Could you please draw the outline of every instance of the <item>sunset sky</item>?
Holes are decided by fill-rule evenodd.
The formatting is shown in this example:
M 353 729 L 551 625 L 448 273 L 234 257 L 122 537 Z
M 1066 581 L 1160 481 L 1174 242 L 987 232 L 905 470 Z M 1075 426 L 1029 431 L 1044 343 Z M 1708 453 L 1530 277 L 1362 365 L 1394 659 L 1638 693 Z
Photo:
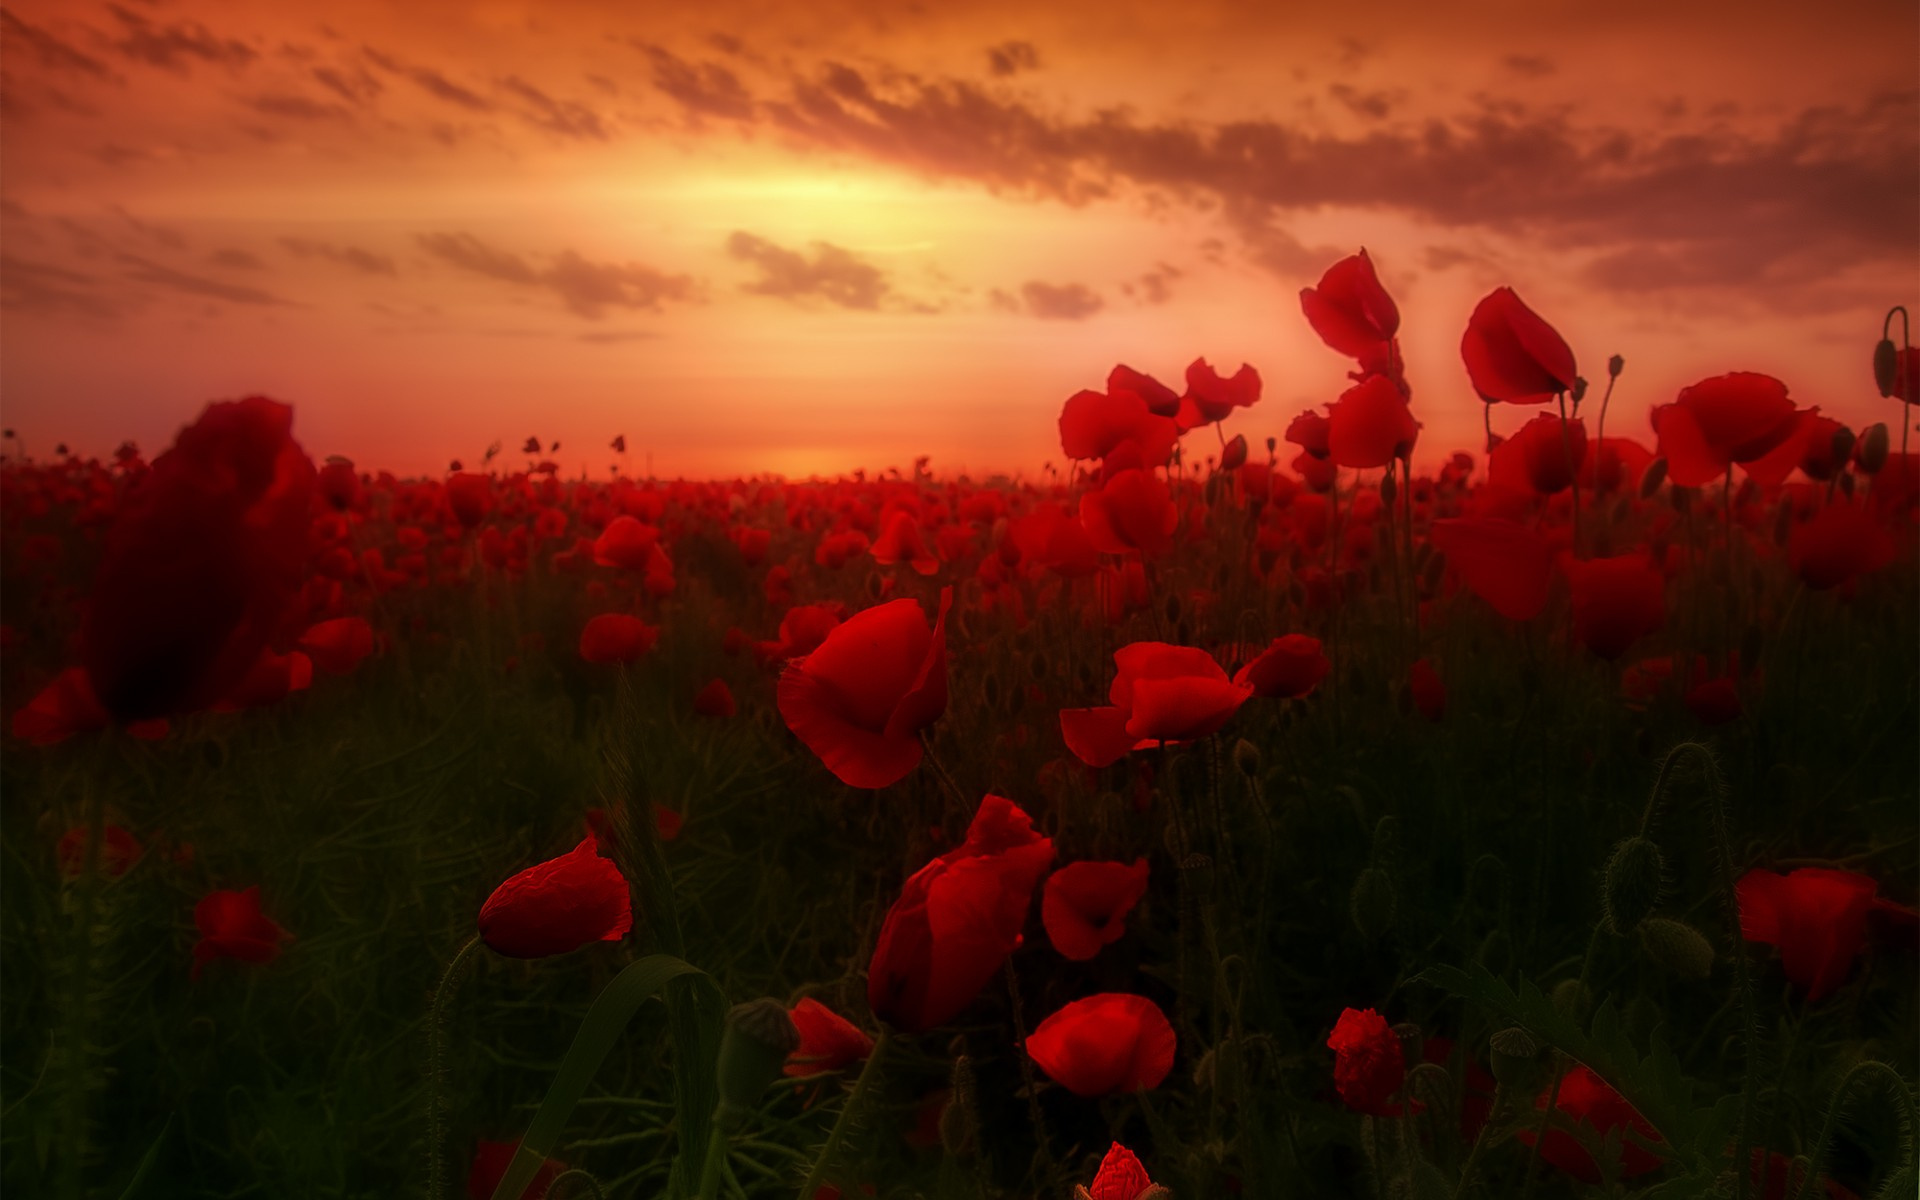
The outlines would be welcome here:
M 1061 459 L 1055 423 L 1061 401 L 1123 361 L 1177 386 L 1192 358 L 1260 369 L 1265 398 L 1225 427 L 1257 441 L 1341 390 L 1349 363 L 1318 343 L 1297 297 L 1331 263 L 1365 245 L 1398 304 L 1423 461 L 1478 444 L 1481 415 L 1458 354 L 1474 301 L 1506 283 L 1563 333 L 1593 381 L 1614 351 L 1627 359 L 1607 428 L 1652 442 L 1645 411 L 1691 381 L 1736 369 L 1778 374 L 1797 400 L 1855 425 L 1899 416 L 1874 390 L 1869 360 L 1887 306 L 1920 302 L 1920 12 L 1910 0 L 1429 4 L 1035 3 L 619 3 L 597 0 L 244 3 L 215 0 L 23 0 L 0 15 L 5 81 L 0 160 L 0 411 L 33 453 L 105 454 L 126 437 L 155 452 L 209 400 L 261 393 L 292 403 L 305 448 L 403 472 L 434 473 L 498 440 L 559 439 L 564 469 L 605 474 L 617 432 L 662 475 L 837 472 L 932 457 L 936 472 L 1026 470 Z

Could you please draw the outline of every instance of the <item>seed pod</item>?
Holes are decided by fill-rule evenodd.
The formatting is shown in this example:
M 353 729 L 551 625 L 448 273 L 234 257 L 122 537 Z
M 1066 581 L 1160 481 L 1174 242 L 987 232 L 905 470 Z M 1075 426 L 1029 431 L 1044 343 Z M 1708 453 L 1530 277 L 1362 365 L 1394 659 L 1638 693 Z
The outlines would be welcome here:
M 1649 499 L 1656 493 L 1665 481 L 1667 473 L 1667 463 L 1665 457 L 1657 457 L 1651 461 L 1643 473 L 1640 483 L 1640 495 L 1642 499 Z
M 1874 377 L 1880 394 L 1883 398 L 1890 398 L 1894 395 L 1898 381 L 1898 351 L 1891 338 L 1883 338 L 1876 345 L 1873 358 Z
M 1632 932 L 1652 913 L 1659 900 L 1664 863 L 1658 847 L 1646 837 L 1637 836 L 1620 841 L 1606 866 L 1603 893 L 1603 907 L 1609 931 L 1619 938 Z
M 1858 453 L 1858 461 L 1862 471 L 1871 476 L 1877 474 L 1885 464 L 1890 450 L 1890 440 L 1886 424 L 1880 421 L 1864 430 Z
M 1520 1027 L 1511 1027 L 1494 1033 L 1490 1041 L 1491 1070 L 1497 1082 L 1505 1089 L 1529 1094 L 1539 1069 L 1538 1055 L 1540 1047 L 1530 1033 Z
M 1367 942 L 1376 941 L 1392 927 L 1396 913 L 1397 901 L 1393 884 L 1386 872 L 1373 868 L 1368 868 L 1359 874 L 1350 897 L 1350 915 L 1355 927 Z
M 1709 978 L 1716 955 L 1710 942 L 1694 928 L 1680 921 L 1662 917 L 1650 917 L 1640 925 L 1640 936 L 1643 948 L 1655 962 L 1682 978 L 1699 981 Z

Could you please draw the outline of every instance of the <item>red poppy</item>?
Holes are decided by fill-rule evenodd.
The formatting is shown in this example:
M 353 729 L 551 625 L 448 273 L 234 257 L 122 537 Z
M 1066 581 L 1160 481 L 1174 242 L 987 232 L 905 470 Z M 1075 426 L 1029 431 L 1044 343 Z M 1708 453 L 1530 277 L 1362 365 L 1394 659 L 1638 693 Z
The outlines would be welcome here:
M 1173 417 L 1180 407 L 1180 395 L 1150 375 L 1139 372 L 1124 364 L 1117 364 L 1110 372 L 1107 382 L 1108 394 L 1129 392 L 1141 398 L 1151 414 L 1166 417 Z
M 1231 378 L 1224 380 L 1204 358 L 1198 358 L 1186 370 L 1187 391 L 1180 401 L 1176 422 L 1182 431 L 1223 420 L 1236 408 L 1249 407 L 1260 399 L 1262 383 L 1258 372 L 1245 362 Z M 1148 461 L 1147 466 L 1158 465 Z
M 907 880 L 883 924 L 869 969 L 868 1000 L 874 1016 L 908 1033 L 922 1033 L 946 1023 L 963 1010 L 998 971 L 1019 941 L 1035 887 L 1054 859 L 1053 842 L 1033 831 L 1030 817 L 1006 798 L 986 795 L 961 845 L 925 865 Z
M 1042 921 L 1053 947 L 1067 959 L 1083 962 L 1094 958 L 1101 948 L 1118 940 L 1125 932 L 1125 918 L 1145 894 L 1149 873 L 1148 859 L 1140 857 L 1133 864 L 1087 861 L 1071 863 L 1048 876 L 1043 892 Z
M 1410 412 L 1404 395 L 1387 375 L 1372 374 L 1343 393 L 1331 408 L 1327 437 L 1329 457 L 1334 466 L 1361 469 L 1379 468 L 1411 453 L 1420 428 Z
M 1172 1069 L 1177 1037 L 1162 1010 L 1148 998 L 1124 993 L 1102 993 L 1073 1001 L 1043 1020 L 1024 1042 L 1028 1055 L 1049 1077 L 1081 1097 L 1090 1097 L 1155 1088 Z
M 1365 248 L 1333 265 L 1322 275 L 1317 288 L 1303 288 L 1300 294 L 1302 309 L 1309 323 L 1329 347 L 1346 356 L 1363 360 L 1378 354 L 1396 336 L 1400 319 L 1397 307 L 1380 282 Z
M 656 803 L 652 807 L 652 813 L 658 838 L 663 842 L 671 842 L 677 839 L 684 825 L 684 816 L 676 810 Z
M 715 678 L 697 692 L 693 701 L 694 711 L 699 715 L 717 718 L 728 718 L 734 716 L 737 710 L 733 695 L 723 679 Z
M 770 660 L 782 660 L 810 655 L 841 623 L 838 605 L 801 605 L 790 608 L 783 617 L 779 629 L 779 635 L 770 652 Z
M 1090 1187 L 1076 1186 L 1074 1200 L 1155 1200 L 1168 1194 L 1166 1189 L 1154 1184 L 1138 1158 L 1132 1151 L 1115 1142 L 1104 1157 Z
M 1059 504 L 1049 501 L 1037 506 L 1031 514 L 1009 523 L 1009 537 L 1016 550 L 1036 563 L 1066 578 L 1079 578 L 1094 574 L 1100 569 L 1098 553 L 1084 523 L 1063 511 Z
M 578 647 L 581 658 L 588 663 L 632 663 L 651 650 L 657 641 L 660 631 L 657 627 L 648 626 L 637 617 L 628 614 L 606 613 L 591 618 L 583 628 Z
M 1137 552 L 1148 557 L 1162 554 L 1171 548 L 1179 517 L 1166 483 L 1150 470 L 1131 468 L 1116 473 L 1101 486 L 1081 493 L 1080 517 L 1094 548 L 1105 553 L 1120 554 Z
M 939 718 L 947 704 L 945 625 L 952 600 L 951 587 L 942 589 L 938 613 L 930 631 L 919 601 L 905 598 L 868 608 L 833 629 L 812 653 L 789 662 L 777 685 L 777 705 L 787 725 L 844 784 L 875 789 L 897 782 L 919 764 L 923 751 L 918 732 Z
M 1643 554 L 1636 553 L 1614 557 L 1578 560 L 1563 556 L 1560 565 L 1571 586 L 1572 621 L 1574 637 L 1601 658 L 1616 659 L 1642 637 L 1660 630 L 1665 620 L 1664 573 Z
M 1410 672 L 1410 693 L 1415 706 L 1427 721 L 1437 722 L 1444 718 L 1447 698 L 1444 684 L 1428 659 L 1422 658 L 1413 663 Z
M 1537 416 L 1493 449 L 1488 458 L 1488 479 L 1492 486 L 1529 491 L 1538 496 L 1550 496 L 1566 490 L 1571 486 L 1586 458 L 1587 437 L 1583 421 L 1562 422 L 1556 414 L 1547 413 Z
M 464 528 L 471 530 L 482 522 L 492 507 L 492 481 L 488 475 L 456 471 L 445 483 L 444 492 L 447 504 L 457 522 Z
M 121 878 L 142 856 L 145 850 L 129 831 L 117 825 L 107 824 L 103 829 L 99 852 L 99 868 L 109 878 Z M 77 879 L 84 873 L 88 834 L 88 828 L 76 827 L 67 831 L 56 844 L 56 858 L 61 874 L 69 880 Z
M 1883 394 L 1907 404 L 1920 404 L 1920 348 L 1905 346 L 1895 352 L 1894 369 L 1891 382 L 1891 389 Z
M 262 707 L 280 702 L 294 692 L 308 690 L 312 679 L 312 662 L 305 653 L 298 651 L 280 654 L 264 647 L 252 668 L 227 695 L 210 707 L 213 712 L 236 712 L 247 708 Z
M 1221 453 L 1219 467 L 1222 472 L 1236 471 L 1246 464 L 1248 453 L 1248 444 L 1244 434 L 1238 434 L 1226 444 Z
M 1754 1147 L 1751 1152 L 1749 1181 L 1753 1188 L 1748 1194 L 1759 1200 L 1799 1200 L 1806 1178 L 1807 1166 L 1782 1153 Z M 1825 1176 L 1820 1176 L 1820 1191 L 1829 1200 L 1859 1200 L 1857 1194 Z
M 1576 1124 L 1585 1124 L 1602 1137 L 1618 1127 L 1627 1126 L 1648 1142 L 1660 1142 L 1654 1127 L 1586 1065 L 1576 1063 L 1562 1078 L 1555 1108 Z M 1539 1158 L 1588 1183 L 1600 1183 L 1603 1175 L 1591 1154 L 1567 1131 L 1552 1128 L 1538 1147 Z M 1623 1136 L 1616 1176 L 1629 1179 L 1658 1169 L 1662 1159 Z M 1523 1144 L 1534 1146 L 1537 1136 L 1532 1128 L 1524 1128 L 1515 1135 Z M 1545 1112 L 1551 1088 L 1542 1090 L 1533 1107 Z
M 1575 389 L 1576 367 L 1573 352 L 1555 329 L 1526 305 L 1510 287 L 1502 287 L 1482 298 L 1472 314 L 1460 348 L 1473 387 L 1486 403 L 1538 404 Z
M 330 456 L 317 473 L 317 486 L 322 499 L 335 510 L 345 512 L 357 507 L 362 495 L 362 484 L 351 460 L 338 456 Z
M 527 869 L 502 882 L 483 904 L 476 921 L 483 941 L 497 952 L 509 957 L 533 959 L 567 953 L 593 941 L 617 941 L 625 937 L 633 927 L 629 886 L 614 862 L 598 853 L 597 839 L 591 833 L 570 852 Z
M 1326 1043 L 1335 1053 L 1334 1077 L 1336 1089 L 1349 1109 L 1371 1116 L 1392 1117 L 1400 1114 L 1403 1107 L 1392 1099 L 1403 1087 L 1407 1073 L 1401 1042 L 1385 1019 L 1373 1009 L 1359 1010 L 1348 1008 L 1343 1010 Z
M 1864 947 L 1867 915 L 1876 907 L 1877 881 L 1863 875 L 1830 868 L 1798 868 L 1783 876 L 1760 868 L 1749 872 L 1739 880 L 1736 888 L 1744 939 L 1779 946 L 1783 968 L 1789 980 L 1804 989 L 1809 1003 L 1821 1000 L 1844 982 L 1852 963 Z
M 1253 693 L 1252 686 L 1231 681 L 1216 661 L 1204 650 L 1155 642 L 1137 642 L 1121 648 L 1113 654 L 1118 670 L 1109 691 L 1110 707 L 1060 710 L 1061 729 L 1069 749 L 1084 762 L 1096 767 L 1107 766 L 1131 750 L 1204 737 L 1223 727 Z
M 1291 421 L 1285 433 L 1285 441 L 1299 445 L 1306 454 L 1319 459 L 1326 459 L 1330 453 L 1329 439 L 1330 433 L 1330 422 L 1328 416 L 1310 410 L 1302 412 Z
M 926 543 L 919 523 L 911 512 L 895 511 L 885 524 L 880 537 L 871 544 L 870 551 L 875 561 L 883 566 L 905 562 L 920 575 L 929 576 L 937 572 L 940 561 Z
M 1578 478 L 1581 488 L 1603 495 L 1636 489 L 1646 468 L 1652 461 L 1652 452 L 1632 439 L 1606 437 L 1590 442 L 1588 451 L 1581 459 Z
M 195 921 L 200 937 L 194 949 L 193 978 L 197 979 L 206 963 L 220 957 L 251 963 L 268 963 L 279 955 L 281 942 L 291 940 L 294 936 L 261 913 L 258 885 L 242 891 L 215 891 L 202 898 L 195 906 Z
M 1268 647 L 1236 672 L 1232 681 L 1237 685 L 1251 687 L 1253 696 L 1264 698 L 1302 698 L 1311 694 L 1330 671 L 1330 664 L 1324 652 L 1320 639 L 1301 634 L 1289 634 L 1275 639 Z
M 299 639 L 299 646 L 319 669 L 330 674 L 348 674 L 355 670 L 361 661 L 374 651 L 374 636 L 370 624 L 362 617 L 343 617 L 320 622 L 310 627 Z
M 520 1146 L 519 1142 L 496 1142 L 483 1140 L 478 1143 L 465 1188 L 470 1200 L 490 1200 L 504 1178 Z M 540 1169 L 522 1192 L 519 1200 L 543 1200 L 556 1178 L 568 1169 L 566 1164 L 555 1159 L 545 1159 Z
M 1669 479 L 1679 487 L 1700 487 L 1723 476 L 1731 464 L 1759 461 L 1799 429 L 1799 416 L 1783 382 L 1771 376 L 1749 372 L 1736 372 L 1706 379 L 1681 390 L 1675 403 L 1654 408 L 1651 417 L 1667 467 Z
M 1543 537 L 1526 527 L 1504 518 L 1448 518 L 1434 522 L 1429 537 L 1431 544 L 1446 555 L 1447 562 L 1464 585 L 1504 617 L 1517 621 L 1530 621 L 1545 608 L 1549 595 L 1553 564 L 1553 556 Z
M 96 698 L 84 668 L 72 667 L 65 670 L 13 715 L 10 727 L 12 735 L 38 746 L 54 745 L 77 733 L 91 732 L 107 728 L 112 719 Z M 126 731 L 136 738 L 155 740 L 166 736 L 170 724 L 164 719 L 132 722 Z
M 102 708 L 121 722 L 202 709 L 222 697 L 245 676 L 301 591 L 316 474 L 312 463 L 290 435 L 294 410 L 261 396 L 208 406 L 130 489 L 109 532 L 82 628 L 83 663 Z
M 800 1046 L 788 1056 L 783 1073 L 789 1076 L 800 1077 L 839 1070 L 852 1063 L 866 1058 L 873 1048 L 873 1041 L 859 1028 L 811 997 L 802 999 L 789 1014 L 800 1035 Z
M 1125 450 L 1135 466 L 1157 467 L 1166 461 L 1180 433 L 1173 419 L 1150 412 L 1147 400 L 1133 390 L 1102 393 L 1084 389 L 1065 401 L 1058 423 L 1064 455 L 1071 459 L 1109 458 Z
M 1727 673 L 1721 676 L 1709 676 L 1705 655 L 1698 655 L 1689 686 L 1683 697 L 1683 701 L 1696 718 L 1706 725 L 1715 726 L 1727 723 L 1739 717 L 1744 712 L 1735 671 L 1737 663 L 1729 665 Z
M 646 570 L 651 562 L 650 551 L 656 549 L 660 534 L 659 528 L 644 524 L 633 516 L 623 515 L 613 518 L 593 543 L 593 560 L 597 565 L 635 571 Z
M 1891 563 L 1897 552 L 1895 540 L 1866 506 L 1842 499 L 1823 506 L 1810 520 L 1793 525 L 1787 545 L 1790 569 L 1811 589 L 1824 590 L 1840 586 Z

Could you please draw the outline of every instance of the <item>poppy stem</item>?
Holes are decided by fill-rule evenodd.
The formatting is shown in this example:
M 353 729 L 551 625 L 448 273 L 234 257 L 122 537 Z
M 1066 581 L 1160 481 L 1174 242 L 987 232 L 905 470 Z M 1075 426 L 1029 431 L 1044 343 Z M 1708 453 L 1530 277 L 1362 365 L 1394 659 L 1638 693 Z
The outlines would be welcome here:
M 920 733 L 926 761 L 930 763 L 947 792 L 957 805 L 961 814 L 968 814 L 971 802 L 935 751 L 932 738 L 928 730 L 923 728 Z
M 457 990 L 481 943 L 481 936 L 476 933 L 462 945 L 444 971 L 433 993 L 428 1028 L 428 1103 L 429 1107 L 428 1136 L 429 1171 L 428 1200 L 441 1200 L 446 1184 L 444 1086 L 445 1031 L 446 1015 L 452 994 Z
M 825 1179 L 827 1170 L 853 1123 L 853 1115 L 859 1110 L 872 1083 L 878 1076 L 878 1066 L 890 1044 L 891 1030 L 883 1023 L 852 1089 L 836 1120 L 820 1153 L 814 1160 L 798 1193 L 798 1200 L 811 1200 Z
M 1579 558 L 1581 549 L 1578 468 L 1571 446 L 1571 437 L 1566 402 L 1566 395 L 1563 391 L 1558 396 L 1561 438 L 1569 477 L 1572 511 L 1572 545 L 1575 559 Z
M 1010 956 L 1003 961 L 1003 970 L 1008 989 L 1010 1009 L 1016 1035 L 1016 1043 L 1020 1047 L 1019 1063 L 1028 1103 L 1029 1114 L 1044 1172 L 1050 1179 L 1054 1172 L 1055 1165 L 1050 1146 L 1050 1138 L 1037 1095 L 1038 1087 L 1031 1057 L 1025 1050 L 1028 1032 L 1023 1013 L 1023 1006 L 1016 973 Z
M 1453 1194 L 1453 1200 L 1463 1200 L 1468 1195 L 1473 1174 L 1487 1139 L 1487 1131 L 1499 1123 L 1504 1110 L 1507 1093 L 1505 1086 L 1497 1081 L 1492 1101 L 1486 1120 L 1481 1125 L 1470 1148 Z
M 100 862 L 105 826 L 105 807 L 101 788 L 90 772 L 83 777 L 83 801 L 87 832 L 76 917 L 75 955 L 71 995 L 67 1009 L 63 1068 L 64 1150 L 61 1159 L 59 1195 L 70 1198 L 84 1197 L 83 1171 L 87 1150 L 87 1047 L 93 967 L 94 925 L 101 883 Z

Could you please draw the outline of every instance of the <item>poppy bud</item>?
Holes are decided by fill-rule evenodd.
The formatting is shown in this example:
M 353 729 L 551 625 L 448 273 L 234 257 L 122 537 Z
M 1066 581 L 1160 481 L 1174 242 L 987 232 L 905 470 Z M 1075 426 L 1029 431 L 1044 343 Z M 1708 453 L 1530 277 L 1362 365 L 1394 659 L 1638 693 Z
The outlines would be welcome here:
M 1585 377 L 1576 375 L 1570 398 L 1573 404 L 1577 405 L 1585 398 L 1589 385 Z
M 1880 395 L 1885 399 L 1894 396 L 1897 382 L 1898 350 L 1890 338 L 1882 338 L 1876 346 L 1873 357 L 1873 372 Z
M 1616 937 L 1624 937 L 1638 927 L 1652 912 L 1658 903 L 1664 866 L 1658 847 L 1646 837 L 1636 836 L 1619 842 L 1606 868 L 1603 892 L 1604 913 L 1609 929 Z
M 961 1157 L 970 1153 L 977 1143 L 978 1121 L 974 1111 L 977 1091 L 971 1057 L 963 1053 L 955 1056 L 950 1078 L 950 1094 L 948 1102 L 941 1111 L 938 1124 L 941 1146 L 949 1157 Z
M 1615 379 L 1621 374 L 1624 366 L 1624 358 L 1618 354 L 1613 354 L 1608 361 L 1609 379 Z
M 1277 449 L 1277 437 L 1270 436 L 1265 439 L 1265 443 L 1270 455 L 1274 454 Z
M 1709 977 L 1716 956 L 1712 946 L 1704 936 L 1692 927 L 1680 921 L 1662 917 L 1651 917 L 1643 922 L 1639 930 L 1642 946 L 1655 962 L 1684 979 L 1704 980 Z
M 1642 499 L 1649 499 L 1656 493 L 1665 481 L 1667 473 L 1667 464 L 1664 457 L 1656 457 L 1649 464 L 1642 476 L 1639 491 Z
M 1885 422 L 1880 422 L 1867 428 L 1861 439 L 1858 451 L 1858 461 L 1862 471 L 1869 475 L 1876 475 L 1884 465 L 1888 457 L 1890 446 L 1889 434 Z
M 1244 739 L 1238 739 L 1235 744 L 1233 752 L 1233 763 L 1242 775 L 1250 779 L 1258 778 L 1261 767 L 1261 755 L 1259 749 L 1252 743 Z
M 1389 507 L 1393 505 L 1397 497 L 1398 490 L 1395 475 L 1390 469 L 1382 478 L 1379 490 L 1382 501 Z M 1383 531 L 1386 531 L 1390 538 L 1391 532 L 1386 526 L 1382 526 Z
M 716 1079 L 719 1099 L 715 1117 L 724 1128 L 737 1128 L 758 1105 L 766 1087 L 779 1077 L 788 1057 L 801 1046 L 801 1035 L 783 1003 L 766 997 L 734 1006 L 728 1013 L 717 1058 Z
M 1579 979 L 1567 979 L 1553 987 L 1550 997 L 1551 1002 L 1558 1011 L 1578 1021 L 1583 1021 L 1585 1014 L 1591 1005 L 1591 993 Z
M 1396 914 L 1396 894 L 1391 880 L 1385 872 L 1374 868 L 1368 868 L 1359 874 L 1350 897 L 1350 915 L 1354 925 L 1364 939 L 1370 942 L 1377 940 L 1391 928 Z
M 1531 1091 L 1538 1072 L 1539 1045 L 1527 1031 L 1518 1027 L 1511 1027 L 1494 1033 L 1490 1041 L 1491 1072 L 1502 1088 L 1522 1092 Z
M 1234 471 L 1246 463 L 1248 452 L 1248 446 L 1244 435 L 1237 435 L 1227 444 L 1221 454 L 1220 467 L 1222 471 Z
M 1839 426 L 1833 431 L 1831 456 L 1834 463 L 1843 465 L 1850 460 L 1856 441 L 1853 431 L 1845 426 Z

